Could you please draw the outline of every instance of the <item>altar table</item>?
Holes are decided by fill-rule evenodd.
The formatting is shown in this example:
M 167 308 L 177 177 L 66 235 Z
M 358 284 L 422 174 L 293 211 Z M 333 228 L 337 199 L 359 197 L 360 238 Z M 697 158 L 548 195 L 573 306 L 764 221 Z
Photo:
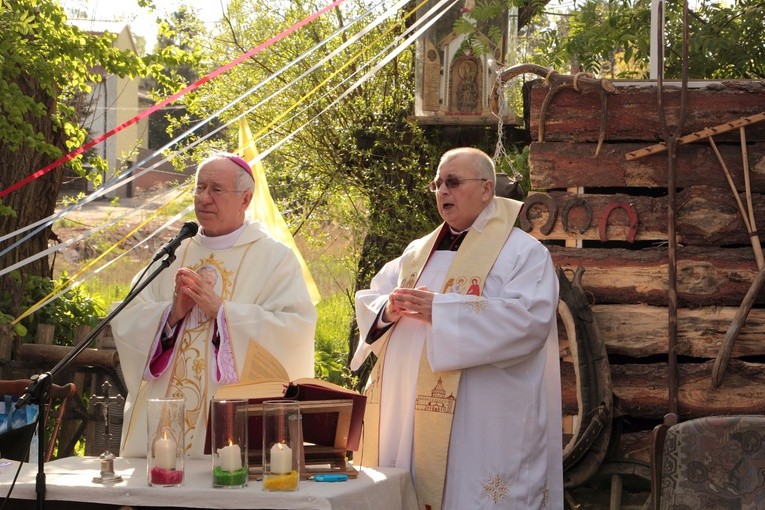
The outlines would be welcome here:
M 186 460 L 184 485 L 177 487 L 152 487 L 147 485 L 146 460 L 142 458 L 116 458 L 113 465 L 116 473 L 125 480 L 112 486 L 92 483 L 93 478 L 100 475 L 100 461 L 98 457 L 68 457 L 45 463 L 46 485 L 45 508 L 96 508 L 102 504 L 106 508 L 117 508 L 121 506 L 163 508 L 185 508 L 355 510 L 362 508 L 372 510 L 417 510 L 417 502 L 411 478 L 407 470 L 391 468 L 361 468 L 357 478 L 341 482 L 316 482 L 301 479 L 298 492 L 265 492 L 260 481 L 250 480 L 247 487 L 224 489 L 212 487 L 212 462 L 208 459 Z M 37 497 L 35 487 L 38 465 L 34 462 L 24 464 L 11 494 L 8 508 L 33 508 Z M 0 467 L 0 503 L 6 498 L 19 464 L 14 461 L 2 461 L 10 464 Z

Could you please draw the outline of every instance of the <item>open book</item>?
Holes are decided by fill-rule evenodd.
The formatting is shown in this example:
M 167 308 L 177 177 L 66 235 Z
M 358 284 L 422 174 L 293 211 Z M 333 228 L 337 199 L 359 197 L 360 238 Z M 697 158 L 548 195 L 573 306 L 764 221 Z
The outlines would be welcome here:
M 353 451 L 359 447 L 366 400 L 366 395 L 317 378 L 305 378 L 289 381 L 286 370 L 272 355 L 256 342 L 251 341 L 246 355 L 242 382 L 219 387 L 213 397 L 217 399 L 246 399 L 250 402 L 248 438 L 248 449 L 259 451 L 262 447 L 262 410 L 259 406 L 263 401 L 283 399 L 300 401 L 304 443 L 340 452 Z M 206 450 L 209 454 L 209 426 Z
M 352 390 L 316 378 L 305 378 L 292 381 L 276 380 L 276 379 L 242 383 L 221 387 L 215 394 L 215 399 L 248 399 L 251 404 L 259 404 L 267 400 L 276 400 L 280 399 L 300 401 L 303 426 L 303 437 L 305 442 L 323 446 L 331 446 L 348 450 L 357 450 L 359 446 L 366 397 Z M 251 424 L 249 438 L 250 448 L 259 448 L 260 432 L 257 428 L 261 422 L 259 416 L 253 416 L 253 411 L 258 412 L 258 407 L 254 406 L 249 414 Z

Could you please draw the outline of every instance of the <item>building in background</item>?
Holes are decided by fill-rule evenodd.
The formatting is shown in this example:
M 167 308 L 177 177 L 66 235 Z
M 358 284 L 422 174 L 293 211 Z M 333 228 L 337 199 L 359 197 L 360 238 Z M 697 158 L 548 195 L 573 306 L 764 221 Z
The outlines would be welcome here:
M 83 125 L 88 131 L 89 140 L 95 139 L 123 124 L 136 116 L 139 112 L 148 107 L 139 97 L 140 78 L 123 78 L 101 71 L 102 81 L 92 84 L 92 92 L 82 100 Z M 139 150 L 148 148 L 148 119 L 145 118 L 121 130 L 95 146 L 91 150 L 107 162 L 108 168 L 101 177 L 107 182 L 129 167 L 139 159 Z M 114 22 L 83 20 L 70 20 L 70 23 L 91 35 L 98 36 L 108 32 L 116 35 L 112 44 L 117 49 L 138 52 L 129 26 L 122 22 Z M 93 184 L 84 179 L 74 177 L 61 188 L 72 191 L 92 192 L 94 188 Z M 133 186 L 123 186 L 108 194 L 109 197 L 131 195 Z

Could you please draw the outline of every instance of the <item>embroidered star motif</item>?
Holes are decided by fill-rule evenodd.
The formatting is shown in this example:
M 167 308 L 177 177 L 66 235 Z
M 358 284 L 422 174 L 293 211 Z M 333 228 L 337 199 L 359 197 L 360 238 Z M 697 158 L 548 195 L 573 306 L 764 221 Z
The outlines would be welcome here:
M 482 485 L 483 493 L 490 498 L 495 505 L 501 503 L 506 495 L 510 493 L 510 487 L 506 484 L 501 475 L 493 475 Z

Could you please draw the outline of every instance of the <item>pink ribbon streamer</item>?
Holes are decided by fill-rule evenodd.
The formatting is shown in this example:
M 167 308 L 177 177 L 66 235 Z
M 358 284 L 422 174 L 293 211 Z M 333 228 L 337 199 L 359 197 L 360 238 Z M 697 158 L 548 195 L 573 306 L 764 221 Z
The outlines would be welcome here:
M 117 127 L 55 161 L 18 182 L 0 191 L 0 198 L 5 196 L 38 178 L 62 164 L 67 162 L 108 138 L 162 108 L 170 104 L 184 95 L 216 77 L 228 71 L 245 60 L 284 38 L 313 21 L 327 12 L 343 3 L 346 0 L 335 0 L 334 2 L 316 12 L 250 50 L 234 60 L 222 66 L 190 85 L 140 113 Z

